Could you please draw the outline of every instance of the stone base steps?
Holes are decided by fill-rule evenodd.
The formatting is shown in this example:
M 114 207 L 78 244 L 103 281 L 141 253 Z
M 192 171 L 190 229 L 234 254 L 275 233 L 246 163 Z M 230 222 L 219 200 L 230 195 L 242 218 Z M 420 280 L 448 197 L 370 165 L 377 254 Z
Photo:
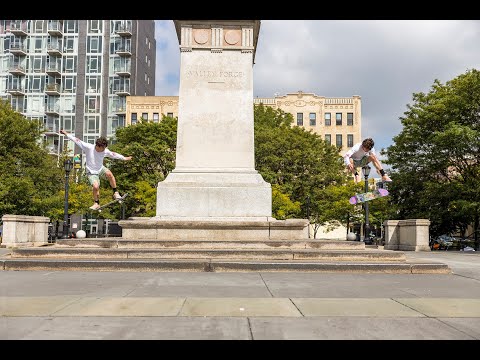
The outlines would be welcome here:
M 379 261 L 393 261 L 400 262 L 406 259 L 404 253 L 393 251 L 365 250 L 332 250 L 310 249 L 204 249 L 200 248 L 190 249 L 171 249 L 167 248 L 159 249 L 139 249 L 117 248 L 55 247 L 21 248 L 12 250 L 11 258 L 76 258 L 99 259 L 217 259 L 240 260 L 311 260 L 334 261 L 368 261 L 372 262 Z
M 378 262 L 374 263 L 362 262 L 327 262 L 300 260 L 296 261 L 258 261 L 248 260 L 230 261 L 222 260 L 178 259 L 174 260 L 158 259 L 128 259 L 116 260 L 98 259 L 94 260 L 80 259 L 40 259 L 22 258 L 18 259 L 13 258 L 0 260 L 0 265 L 3 270 L 58 271 L 148 271 L 165 272 L 172 271 L 205 272 L 303 272 L 348 273 L 373 273 L 406 274 L 448 274 L 452 272 L 446 264 L 434 263 L 399 263 L 392 262 L 386 263 Z
M 273 271 L 371 273 L 450 273 L 448 266 L 440 263 L 407 263 L 405 253 L 400 251 L 386 250 L 374 247 L 366 247 L 364 242 L 304 239 L 300 240 L 154 240 L 147 239 L 133 240 L 118 238 L 88 238 L 86 239 L 61 239 L 55 244 L 37 247 L 26 247 L 12 248 L 9 255 L 0 260 L 3 270 L 22 270 L 109 271 L 173 271 L 216 272 Z
M 69 246 L 78 248 L 89 247 L 114 248 L 128 248 L 132 249 L 141 248 L 155 248 L 159 249 L 166 248 L 173 248 L 180 249 L 184 248 L 191 249 L 195 249 L 199 248 L 206 249 L 275 249 L 281 248 L 290 249 L 312 249 L 335 250 L 364 250 L 366 245 L 362 242 L 352 241 L 316 240 L 273 240 L 269 239 L 263 240 L 151 240 L 147 239 L 137 240 L 128 240 L 120 238 L 86 238 L 84 239 L 60 239 L 56 240 L 55 247 Z

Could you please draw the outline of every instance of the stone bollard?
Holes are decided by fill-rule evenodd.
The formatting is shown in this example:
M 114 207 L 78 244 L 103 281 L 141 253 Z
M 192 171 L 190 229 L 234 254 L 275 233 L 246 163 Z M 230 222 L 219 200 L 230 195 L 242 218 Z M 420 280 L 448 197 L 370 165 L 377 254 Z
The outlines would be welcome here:
M 385 250 L 417 251 L 431 251 L 429 244 L 429 229 L 430 221 L 427 219 L 408 219 L 406 220 L 388 220 L 384 222 L 385 234 Z
M 16 247 L 39 246 L 48 244 L 48 225 L 50 220 L 48 217 L 19 215 L 5 215 L 2 217 L 3 225 L 3 232 L 2 245 L 6 247 Z

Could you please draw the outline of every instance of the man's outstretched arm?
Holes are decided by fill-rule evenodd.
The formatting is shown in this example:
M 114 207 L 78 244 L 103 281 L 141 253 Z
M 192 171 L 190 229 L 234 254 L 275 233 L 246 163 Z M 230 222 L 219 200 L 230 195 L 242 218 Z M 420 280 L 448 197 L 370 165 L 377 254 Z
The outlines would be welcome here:
M 60 132 L 61 134 L 65 135 L 68 139 L 73 141 L 74 142 L 83 150 L 85 149 L 87 144 L 82 141 L 76 137 L 71 134 L 67 133 L 64 129 L 61 129 Z

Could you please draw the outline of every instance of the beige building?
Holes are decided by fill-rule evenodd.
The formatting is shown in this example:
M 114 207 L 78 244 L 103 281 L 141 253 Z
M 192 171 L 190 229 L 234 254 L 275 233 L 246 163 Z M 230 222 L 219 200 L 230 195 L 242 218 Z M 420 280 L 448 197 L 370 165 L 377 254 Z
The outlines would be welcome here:
M 126 126 L 137 123 L 141 119 L 157 122 L 161 121 L 163 115 L 173 117 L 178 116 L 178 96 L 127 96 L 126 103 Z
M 300 91 L 270 98 L 256 98 L 252 100 L 255 105 L 261 104 L 292 114 L 294 119 L 294 125 L 301 126 L 318 134 L 324 139 L 342 148 L 342 155 L 356 143 L 361 141 L 361 97 L 357 95 L 349 97 L 330 98 Z M 178 96 L 128 96 L 126 102 L 126 125 L 134 124 L 141 118 L 156 122 L 160 121 L 163 115 L 174 117 L 178 116 Z
M 299 91 L 296 93 L 289 93 L 285 95 L 272 98 L 254 98 L 254 104 L 263 104 L 293 115 L 295 125 L 301 126 L 318 134 L 324 139 L 331 143 L 340 147 L 342 155 L 356 143 L 362 141 L 361 134 L 361 97 L 357 95 L 351 97 L 331 98 L 316 95 L 312 93 L 306 93 Z

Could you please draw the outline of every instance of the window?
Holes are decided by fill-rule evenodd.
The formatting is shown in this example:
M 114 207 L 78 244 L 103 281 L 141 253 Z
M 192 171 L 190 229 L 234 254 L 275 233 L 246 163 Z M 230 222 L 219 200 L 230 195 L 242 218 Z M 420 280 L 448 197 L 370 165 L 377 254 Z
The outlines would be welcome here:
M 353 113 L 347 113 L 347 126 L 353 126 Z
M 42 37 L 36 37 L 34 41 L 34 51 L 35 53 L 39 53 L 44 52 L 43 39 Z
M 336 125 L 340 125 L 341 127 L 342 123 L 342 113 L 336 113 Z
M 316 126 L 316 113 L 310 113 L 309 116 L 310 122 L 310 126 Z
M 141 119 L 148 120 L 148 113 L 143 112 L 141 117 L 143 118 Z
M 98 113 L 100 110 L 100 96 L 97 95 L 91 96 L 86 95 L 85 98 L 85 112 L 90 113 Z
M 331 126 L 331 113 L 325 113 L 324 119 L 325 121 L 325 126 Z
M 303 113 L 297 113 L 297 125 L 299 126 L 303 126 Z
M 167 117 L 169 117 L 173 118 L 173 113 L 169 112 L 168 114 L 167 112 Z
M 87 44 L 87 53 L 101 53 L 102 43 L 102 38 L 99 36 L 89 36 L 89 38 Z
M 63 92 L 74 93 L 76 90 L 75 84 L 76 82 L 76 77 L 74 76 L 63 76 L 62 79 L 62 86 Z
M 44 24 L 44 20 L 35 20 L 34 25 L 34 32 L 37 33 L 41 33 L 45 32 L 46 26 Z
M 148 63 L 148 55 L 145 55 L 145 62 Z
M 87 73 L 100 73 L 101 71 L 101 57 L 99 56 L 87 56 L 87 70 L 86 68 Z
M 331 134 L 325 134 L 325 141 L 330 144 L 331 144 Z
M 342 134 L 337 134 L 336 137 L 336 146 L 338 147 L 342 147 Z
M 72 36 L 67 36 L 65 37 L 64 46 L 64 52 L 67 53 L 72 53 L 74 52 L 75 46 L 76 37 Z
M 147 80 L 147 73 L 145 73 L 145 83 Z
M 347 137 L 347 147 L 353 147 L 354 143 L 353 142 L 353 134 L 348 134 Z
M 72 56 L 66 56 L 64 60 L 64 72 L 68 73 L 72 73 L 76 72 L 76 57 Z
M 64 30 L 65 28 L 64 32 L 69 33 L 74 33 L 78 32 L 78 21 L 76 20 L 67 20 L 65 21 Z
M 100 128 L 99 127 L 99 116 L 86 116 L 84 124 L 84 133 L 99 133 Z
M 88 24 L 89 26 L 89 32 L 94 33 L 100 33 L 102 30 L 102 21 L 100 20 L 89 20 Z
M 132 113 L 131 116 L 131 124 L 133 125 L 137 123 L 137 113 Z
M 66 115 L 68 116 L 62 116 L 63 125 L 63 129 L 64 129 L 69 132 L 73 132 L 74 130 L 74 119 L 75 117 L 71 115 Z
M 86 93 L 99 93 L 100 91 L 100 76 L 95 76 L 87 75 L 86 78 Z
M 159 121 L 159 113 L 153 113 L 153 121 L 154 123 L 158 123 Z

